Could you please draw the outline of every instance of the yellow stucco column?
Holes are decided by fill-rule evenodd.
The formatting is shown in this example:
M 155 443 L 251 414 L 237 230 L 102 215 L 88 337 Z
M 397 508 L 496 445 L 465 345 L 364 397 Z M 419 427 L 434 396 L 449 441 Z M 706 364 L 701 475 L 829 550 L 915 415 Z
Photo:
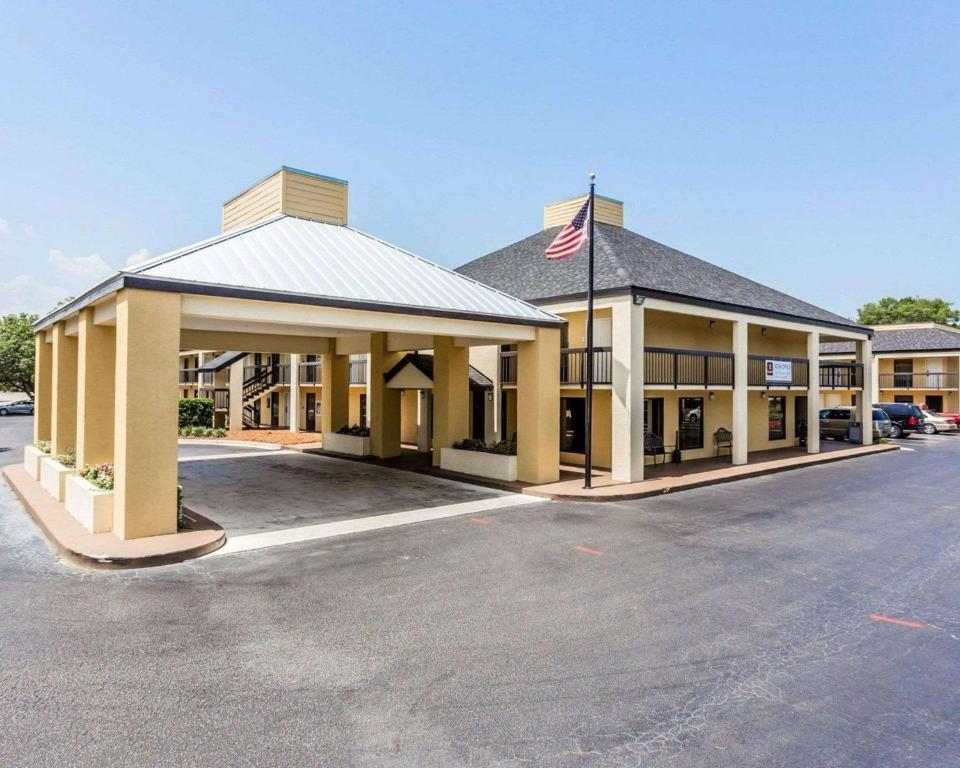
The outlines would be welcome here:
M 114 327 L 96 325 L 93 321 L 93 307 L 88 307 L 80 310 L 78 328 L 77 399 L 76 446 L 78 467 L 103 463 L 112 463 L 114 439 L 114 403 L 116 336 Z
M 807 352 L 809 375 L 807 398 L 807 453 L 815 454 L 820 452 L 819 411 L 820 407 L 820 379 L 819 366 L 820 344 L 820 333 L 815 331 L 807 334 Z M 865 430 L 869 430 L 872 437 L 872 408 L 868 412 L 871 418 L 863 425 Z
M 638 482 L 644 479 L 644 365 L 645 359 L 644 336 L 644 306 L 637 303 L 631 295 L 622 300 L 614 302 L 612 309 L 612 354 L 611 475 L 614 480 L 625 482 Z
M 242 358 L 230 365 L 228 414 L 229 429 L 233 431 L 241 431 L 243 427 L 243 396 L 244 366 L 246 358 Z
M 383 375 L 403 356 L 399 353 L 387 352 L 387 334 L 380 332 L 371 333 L 371 345 L 368 369 L 368 409 L 371 421 L 370 433 L 372 454 L 383 459 L 400 455 L 401 451 L 401 426 L 400 389 L 386 388 Z
M 518 343 L 517 396 L 517 459 L 518 479 L 523 482 L 542 484 L 559 481 L 559 423 L 560 331 L 556 328 L 538 328 L 535 341 Z
M 338 355 L 332 352 L 321 356 L 321 431 L 326 432 L 334 432 L 349 424 L 349 394 L 350 360 L 349 355 Z
M 77 338 L 66 335 L 65 321 L 60 321 L 53 326 L 52 358 L 53 362 L 51 384 L 52 399 L 51 404 L 51 453 L 55 455 L 64 454 L 76 448 L 77 402 Z
M 731 450 L 731 462 L 735 465 L 742 465 L 748 463 L 749 429 L 749 355 L 749 323 L 744 320 L 736 320 L 732 323 L 734 364 L 734 384 L 732 396 L 732 424 L 733 442 Z
M 454 443 L 469 436 L 470 399 L 469 380 L 469 350 L 465 347 L 456 347 L 452 337 L 434 336 L 433 388 L 433 466 L 440 466 L 440 448 L 451 447 Z
M 52 344 L 46 341 L 46 331 L 41 331 L 35 334 L 35 358 L 34 391 L 35 410 L 34 421 L 34 441 L 51 440 L 52 404 Z
M 177 457 L 178 401 L 177 386 L 180 331 L 180 294 L 124 288 L 118 295 L 116 320 L 115 435 L 115 486 L 114 533 L 124 539 L 171 533 L 177 531 Z
M 857 416 L 863 426 L 863 445 L 869 445 L 873 443 L 873 401 L 869 384 L 862 382 L 862 388 L 857 400 Z M 864 382 L 870 382 L 873 377 L 873 362 L 872 341 L 868 339 L 856 342 L 857 360 L 863 367 L 863 376 Z

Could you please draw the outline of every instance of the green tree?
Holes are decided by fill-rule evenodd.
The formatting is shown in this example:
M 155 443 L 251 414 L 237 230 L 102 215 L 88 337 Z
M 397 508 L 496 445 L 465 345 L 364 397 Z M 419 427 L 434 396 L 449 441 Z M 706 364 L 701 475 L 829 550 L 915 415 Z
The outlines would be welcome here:
M 921 322 L 934 322 L 951 325 L 960 325 L 960 310 L 953 308 L 949 302 L 943 299 L 910 296 L 902 298 L 885 297 L 875 302 L 869 302 L 858 310 L 858 322 L 864 325 L 874 325 Z
M 34 372 L 35 346 L 33 324 L 39 319 L 36 315 L 25 313 L 14 313 L 0 317 L 0 389 L 25 392 L 30 398 L 34 397 Z

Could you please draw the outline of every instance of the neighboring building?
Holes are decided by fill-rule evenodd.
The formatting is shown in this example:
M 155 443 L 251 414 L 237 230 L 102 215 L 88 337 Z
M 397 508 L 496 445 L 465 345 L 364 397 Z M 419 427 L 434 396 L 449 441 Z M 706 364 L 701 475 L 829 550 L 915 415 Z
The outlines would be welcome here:
M 817 419 L 821 387 L 849 394 L 860 391 L 871 361 L 869 330 L 835 314 L 651 240 L 623 227 L 623 203 L 609 198 L 596 199 L 594 360 L 596 388 L 592 449 L 595 465 L 611 468 L 615 480 L 639 480 L 652 457 L 644 457 L 644 432 L 658 434 L 669 451 L 678 445 L 685 460 L 715 455 L 714 433 L 722 428 L 733 432 L 733 463 L 747 463 L 749 452 L 797 445 L 799 423 Z M 544 207 L 544 230 L 458 268 L 461 274 L 516 296 L 563 318 L 560 376 L 555 384 L 560 391 L 561 461 L 582 465 L 584 453 L 584 400 L 587 261 L 586 248 L 568 261 L 550 262 L 543 256 L 547 247 L 586 199 L 582 196 Z M 471 362 L 495 381 L 497 412 L 492 438 L 511 439 L 517 419 L 515 350 L 472 347 Z M 854 361 L 819 361 L 820 344 L 824 342 L 848 342 L 856 351 Z M 819 451 L 818 429 L 809 431 L 808 451 Z
M 933 410 L 948 412 L 960 412 L 960 328 L 929 322 L 874 326 L 873 349 L 874 362 L 872 379 L 869 390 L 872 402 L 898 402 L 928 405 Z M 856 352 L 850 342 L 832 342 L 821 345 L 821 354 L 824 359 L 836 362 L 851 362 Z M 850 394 L 845 392 L 823 393 L 823 406 L 851 404 Z

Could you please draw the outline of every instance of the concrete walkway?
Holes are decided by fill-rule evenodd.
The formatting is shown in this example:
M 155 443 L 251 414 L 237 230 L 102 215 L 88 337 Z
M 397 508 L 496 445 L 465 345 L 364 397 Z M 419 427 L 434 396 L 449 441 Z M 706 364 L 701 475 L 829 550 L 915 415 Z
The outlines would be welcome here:
M 808 454 L 792 448 L 750 454 L 748 465 L 731 465 L 729 457 L 690 461 L 679 464 L 664 464 L 647 468 L 648 479 L 634 483 L 614 482 L 609 472 L 597 471 L 593 473 L 593 489 L 584 489 L 582 468 L 576 478 L 554 483 L 523 488 L 523 493 L 559 500 L 600 501 L 617 501 L 642 498 L 780 472 L 897 450 L 898 446 L 891 444 L 877 444 L 869 446 L 840 447 L 828 443 L 820 454 Z

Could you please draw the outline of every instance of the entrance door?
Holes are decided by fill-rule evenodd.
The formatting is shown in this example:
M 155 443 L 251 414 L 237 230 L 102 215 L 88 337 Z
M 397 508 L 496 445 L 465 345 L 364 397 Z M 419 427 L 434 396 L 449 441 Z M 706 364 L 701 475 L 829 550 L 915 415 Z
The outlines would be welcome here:
M 486 391 L 477 389 L 472 392 L 472 432 L 471 437 L 481 441 L 485 440 L 485 413 Z
M 585 454 L 585 398 L 561 398 L 561 419 L 560 430 L 561 452 Z
M 938 413 L 943 411 L 943 395 L 928 395 L 925 399 L 926 404 L 929 409 Z
M 305 400 L 306 414 L 305 427 L 307 431 L 316 431 L 316 409 L 317 405 L 315 393 L 306 393 Z
M 682 397 L 679 403 L 679 449 L 684 450 L 702 449 L 704 446 L 703 437 L 704 399 L 700 397 Z
M 794 435 L 798 438 L 805 434 L 807 423 L 807 415 L 808 401 L 807 396 L 796 396 L 794 402 Z
M 275 428 L 279 426 L 280 422 L 280 398 L 278 393 L 273 393 L 270 397 L 271 426 Z

